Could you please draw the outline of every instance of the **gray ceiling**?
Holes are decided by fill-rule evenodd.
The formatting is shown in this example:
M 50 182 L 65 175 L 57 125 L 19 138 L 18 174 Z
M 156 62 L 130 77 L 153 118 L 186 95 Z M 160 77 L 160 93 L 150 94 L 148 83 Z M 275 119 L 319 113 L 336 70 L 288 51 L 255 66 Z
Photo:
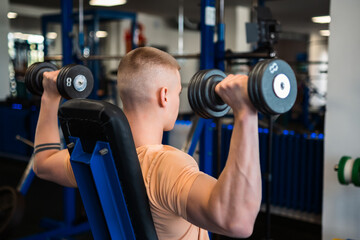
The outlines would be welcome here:
M 308 33 L 322 29 L 327 29 L 328 25 L 315 24 L 311 22 L 311 16 L 328 15 L 329 11 L 330 0 L 269 0 L 264 3 L 271 9 L 274 18 L 281 22 L 283 31 L 294 32 Z M 175 18 L 177 17 L 179 0 L 128 0 L 127 4 L 121 6 L 113 7 L 110 9 L 135 12 L 141 12 L 159 15 L 166 17 Z M 56 9 L 60 9 L 61 0 L 50 0 L 46 1 L 42 0 L 9 0 L 10 6 L 13 4 L 29 5 L 35 7 Z M 198 20 L 200 13 L 200 0 L 184 0 L 185 16 L 193 20 Z M 240 5 L 245 6 L 250 6 L 252 1 L 250 0 L 225 0 L 225 7 Z M 88 0 L 84 0 L 84 9 L 90 9 L 94 7 L 88 6 Z M 78 0 L 73 0 L 74 8 L 77 8 L 79 3 Z

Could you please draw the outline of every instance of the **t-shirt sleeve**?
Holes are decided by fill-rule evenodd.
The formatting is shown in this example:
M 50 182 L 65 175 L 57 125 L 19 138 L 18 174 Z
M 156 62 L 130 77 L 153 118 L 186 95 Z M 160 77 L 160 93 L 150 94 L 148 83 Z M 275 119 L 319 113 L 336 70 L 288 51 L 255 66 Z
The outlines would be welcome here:
M 150 189 L 149 188 L 151 196 L 158 205 L 186 219 L 187 219 L 186 210 L 186 206 L 189 192 L 193 183 L 198 176 L 203 173 L 199 171 L 198 165 L 192 157 L 185 153 L 178 150 L 176 151 L 166 151 L 159 155 L 151 174 Z

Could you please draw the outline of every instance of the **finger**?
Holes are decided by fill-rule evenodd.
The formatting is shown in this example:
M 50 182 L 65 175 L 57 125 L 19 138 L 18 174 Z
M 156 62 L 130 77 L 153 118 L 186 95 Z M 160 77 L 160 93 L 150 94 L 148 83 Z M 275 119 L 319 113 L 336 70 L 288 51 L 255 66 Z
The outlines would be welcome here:
M 227 91 L 232 91 L 232 89 L 236 89 L 238 92 L 241 88 L 245 88 L 246 86 L 247 76 L 245 75 L 233 75 L 231 74 L 228 76 L 218 84 L 215 89 L 216 92 L 221 94 L 222 92 Z
M 57 71 L 45 72 L 43 74 L 43 78 L 47 79 L 56 80 L 58 75 L 60 71 L 61 70 L 55 70 Z
M 236 75 L 230 74 L 220 82 L 226 83 L 224 82 L 228 82 L 234 79 L 235 77 L 236 79 Z

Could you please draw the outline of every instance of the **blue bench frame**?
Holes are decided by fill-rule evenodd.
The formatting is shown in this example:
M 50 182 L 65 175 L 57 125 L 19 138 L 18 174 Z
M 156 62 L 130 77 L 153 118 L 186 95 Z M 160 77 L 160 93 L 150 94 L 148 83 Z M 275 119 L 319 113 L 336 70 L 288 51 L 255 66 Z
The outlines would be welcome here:
M 118 176 L 109 143 L 98 141 L 95 146 L 92 154 L 84 152 L 79 138 L 69 136 L 69 140 L 74 144 L 74 148 L 70 160 L 87 215 L 90 226 L 95 240 L 114 239 L 126 239 L 128 240 L 135 239 L 135 235 L 133 229 Z

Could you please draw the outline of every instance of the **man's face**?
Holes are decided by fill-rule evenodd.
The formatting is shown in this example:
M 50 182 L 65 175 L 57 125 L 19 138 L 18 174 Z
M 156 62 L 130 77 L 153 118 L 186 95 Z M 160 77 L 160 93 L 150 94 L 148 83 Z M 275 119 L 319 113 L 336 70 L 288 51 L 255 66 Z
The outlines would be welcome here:
M 169 79 L 171 84 L 170 85 L 168 91 L 168 98 L 169 96 L 168 103 L 168 111 L 167 122 L 164 130 L 167 131 L 173 129 L 176 120 L 178 115 L 179 110 L 180 98 L 181 91 L 182 91 L 180 74 L 178 70 L 172 70 L 172 73 L 170 79 Z

